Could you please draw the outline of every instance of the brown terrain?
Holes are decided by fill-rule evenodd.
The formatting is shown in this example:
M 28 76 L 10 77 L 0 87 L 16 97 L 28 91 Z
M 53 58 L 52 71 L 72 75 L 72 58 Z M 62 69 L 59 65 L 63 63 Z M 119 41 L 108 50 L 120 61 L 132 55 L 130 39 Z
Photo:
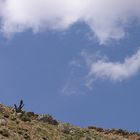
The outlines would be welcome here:
M 87 127 L 89 128 L 81 128 L 70 124 L 55 120 L 51 115 L 40 115 L 36 114 L 33 112 L 27 112 L 22 110 L 23 105 L 24 106 L 22 102 L 19 106 L 12 107 L 8 107 L 1 104 L 0 105 L 0 140 L 140 140 L 140 133 L 136 132 L 130 132 L 120 129 L 107 129 L 107 130 L 93 126 Z

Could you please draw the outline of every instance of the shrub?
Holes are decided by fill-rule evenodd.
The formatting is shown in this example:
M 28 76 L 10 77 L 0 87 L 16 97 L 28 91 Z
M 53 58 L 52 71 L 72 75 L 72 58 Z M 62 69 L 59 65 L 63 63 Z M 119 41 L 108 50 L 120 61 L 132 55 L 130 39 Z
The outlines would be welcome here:
M 53 118 L 51 115 L 42 115 L 44 116 L 39 116 L 38 119 L 39 121 L 46 122 L 53 125 L 58 125 L 58 122 L 54 119 Z

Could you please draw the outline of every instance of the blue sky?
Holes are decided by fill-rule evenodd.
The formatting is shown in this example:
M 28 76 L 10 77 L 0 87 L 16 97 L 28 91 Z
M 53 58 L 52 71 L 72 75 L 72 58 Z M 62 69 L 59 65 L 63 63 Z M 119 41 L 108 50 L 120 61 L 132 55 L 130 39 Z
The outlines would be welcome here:
M 59 4 L 54 0 L 52 3 L 48 1 L 35 1 L 37 2 L 22 0 L 7 0 L 5 1 L 0 1 L 0 7 L 2 6 L 0 13 L 0 68 L 0 102 L 11 106 L 15 103 L 18 103 L 20 99 L 24 99 L 26 109 L 38 113 L 47 113 L 51 114 L 56 118 L 60 120 L 84 127 L 91 125 L 107 128 L 121 128 L 136 131 L 140 131 L 140 114 L 139 105 L 140 91 L 139 87 L 140 79 L 140 42 L 139 38 L 140 34 L 139 21 L 140 17 L 139 13 L 139 9 L 140 2 L 136 0 L 129 0 L 127 4 L 114 0 L 101 1 L 97 2 L 96 0 L 92 1 L 89 0 L 81 2 L 80 0 L 73 1 L 67 0 L 68 1 L 59 0 Z M 42 5 L 44 6 L 41 13 L 39 10 Z M 110 10 L 101 11 L 106 8 Z M 55 7 L 49 8 L 50 5 Z M 34 8 L 31 4 L 35 4 Z M 65 7 L 62 11 L 61 7 Z

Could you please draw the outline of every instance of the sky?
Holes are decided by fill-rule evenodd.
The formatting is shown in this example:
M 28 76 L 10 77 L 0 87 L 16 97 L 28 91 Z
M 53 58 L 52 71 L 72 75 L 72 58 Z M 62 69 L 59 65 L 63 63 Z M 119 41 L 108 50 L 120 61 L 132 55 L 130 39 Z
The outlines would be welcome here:
M 51 114 L 57 119 L 83 127 L 92 126 L 107 128 L 120 128 L 135 131 L 140 131 L 140 112 L 139 108 L 140 88 L 139 89 L 140 78 L 140 0 L 127 0 L 127 2 L 119 0 L 50 0 L 0 0 L 0 94 L 0 103 L 12 106 L 23 98 L 26 110 L 42 114 Z

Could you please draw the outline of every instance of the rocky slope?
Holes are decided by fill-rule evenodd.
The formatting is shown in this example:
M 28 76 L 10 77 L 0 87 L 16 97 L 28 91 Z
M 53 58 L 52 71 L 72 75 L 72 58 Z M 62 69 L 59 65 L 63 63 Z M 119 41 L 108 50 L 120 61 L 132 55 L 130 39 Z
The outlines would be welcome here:
M 67 123 L 65 123 L 55 120 L 52 116 L 48 115 L 41 115 L 35 114 L 32 112 L 28 112 L 22 111 L 17 112 L 16 110 L 11 107 L 3 106 L 5 105 L 0 104 L 0 140 L 140 140 L 140 134 L 135 132 L 131 133 L 120 129 L 117 129 L 105 130 L 101 128 L 97 128 L 93 126 L 91 126 L 87 128 L 82 128 L 71 125 Z

